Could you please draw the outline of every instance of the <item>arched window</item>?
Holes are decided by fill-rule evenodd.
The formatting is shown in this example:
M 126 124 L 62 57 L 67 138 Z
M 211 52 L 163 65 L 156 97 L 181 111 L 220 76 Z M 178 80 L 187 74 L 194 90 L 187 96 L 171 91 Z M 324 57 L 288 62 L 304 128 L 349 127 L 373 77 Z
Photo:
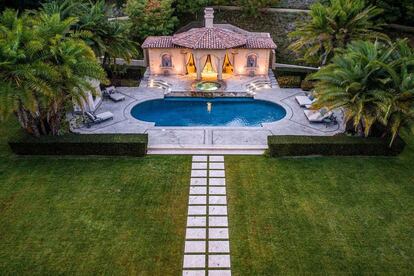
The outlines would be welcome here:
M 247 67 L 256 67 L 257 65 L 257 56 L 254 54 L 250 54 L 247 58 Z
M 162 55 L 162 67 L 172 67 L 172 59 L 170 54 L 166 54 Z

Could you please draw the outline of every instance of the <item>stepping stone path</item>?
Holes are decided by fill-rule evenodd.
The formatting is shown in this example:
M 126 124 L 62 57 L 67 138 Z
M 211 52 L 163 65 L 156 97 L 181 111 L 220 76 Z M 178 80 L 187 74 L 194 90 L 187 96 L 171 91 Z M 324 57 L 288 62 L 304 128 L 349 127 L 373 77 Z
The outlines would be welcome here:
M 188 207 L 188 213 L 184 251 L 183 272 L 183 276 L 227 276 L 231 275 L 230 247 L 229 239 L 228 219 L 224 157 L 222 156 L 193 156 Z

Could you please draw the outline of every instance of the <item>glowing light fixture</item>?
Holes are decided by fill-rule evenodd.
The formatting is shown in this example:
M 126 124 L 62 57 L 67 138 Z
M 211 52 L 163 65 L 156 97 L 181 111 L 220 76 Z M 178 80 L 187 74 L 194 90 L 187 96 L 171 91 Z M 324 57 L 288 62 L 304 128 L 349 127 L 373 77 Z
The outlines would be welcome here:
M 207 110 L 210 114 L 211 113 L 212 107 L 212 103 L 211 102 L 207 102 Z

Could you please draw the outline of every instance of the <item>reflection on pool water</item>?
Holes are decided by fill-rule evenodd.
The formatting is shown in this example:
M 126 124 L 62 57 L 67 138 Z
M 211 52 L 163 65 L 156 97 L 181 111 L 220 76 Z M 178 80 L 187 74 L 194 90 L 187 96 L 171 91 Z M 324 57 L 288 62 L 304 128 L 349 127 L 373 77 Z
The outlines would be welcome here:
M 199 91 L 214 91 L 218 90 L 221 86 L 221 84 L 217 82 L 209 81 L 204 81 L 196 83 L 195 88 Z
M 143 102 L 133 107 L 131 111 L 132 116 L 140 121 L 155 122 L 155 126 L 217 126 L 240 127 L 258 127 L 263 123 L 267 123 L 277 121 L 286 116 L 286 110 L 282 107 L 274 103 L 248 98 L 205 98 L 183 97 L 171 97 Z

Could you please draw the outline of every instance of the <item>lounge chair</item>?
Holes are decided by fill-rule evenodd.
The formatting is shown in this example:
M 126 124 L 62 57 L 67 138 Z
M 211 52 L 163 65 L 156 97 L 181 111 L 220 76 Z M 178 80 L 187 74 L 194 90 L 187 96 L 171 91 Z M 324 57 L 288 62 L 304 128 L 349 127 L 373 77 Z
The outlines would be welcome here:
M 109 87 L 104 90 L 104 95 L 108 97 L 110 99 L 115 102 L 117 102 L 125 100 L 125 96 L 117 91 L 115 87 L 113 86 Z
M 334 114 L 330 111 L 326 111 L 325 109 L 322 109 L 318 110 L 304 110 L 304 113 L 308 120 L 312 123 L 324 123 Z
M 85 115 L 88 117 L 89 121 L 87 124 L 88 128 L 89 127 L 93 124 L 98 124 L 108 120 L 112 120 L 114 116 L 112 112 L 107 111 L 107 112 L 100 113 L 98 114 L 94 114 L 90 112 L 85 112 Z
M 317 99 L 312 99 L 307 96 L 296 96 L 295 98 L 298 103 L 301 107 L 310 108 L 310 107 L 316 100 Z

